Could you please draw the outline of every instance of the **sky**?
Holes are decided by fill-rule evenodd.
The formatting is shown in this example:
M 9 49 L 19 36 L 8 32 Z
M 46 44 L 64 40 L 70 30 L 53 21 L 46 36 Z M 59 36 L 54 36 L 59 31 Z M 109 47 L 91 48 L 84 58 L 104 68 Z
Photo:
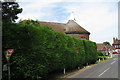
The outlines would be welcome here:
M 67 23 L 68 20 L 72 19 L 72 17 L 74 17 L 77 23 L 91 33 L 90 36 L 90 40 L 95 42 L 98 43 L 102 43 L 106 41 L 110 42 L 112 45 L 113 41 L 113 37 L 118 37 L 118 1 L 120 0 L 16 0 L 19 4 L 22 9 L 23 7 L 23 12 L 17 16 L 19 17 L 18 22 L 21 18 L 21 20 L 30 19 L 42 21 L 53 22 L 63 23 Z M 73 12 L 75 13 L 72 13 Z

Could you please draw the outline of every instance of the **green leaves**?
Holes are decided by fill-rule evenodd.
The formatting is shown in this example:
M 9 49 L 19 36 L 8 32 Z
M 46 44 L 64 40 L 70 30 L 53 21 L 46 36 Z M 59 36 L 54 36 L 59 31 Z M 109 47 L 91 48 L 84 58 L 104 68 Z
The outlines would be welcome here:
M 2 19 L 3 21 L 9 23 L 7 22 L 13 23 L 11 22 L 15 22 L 16 19 L 18 19 L 17 13 L 18 14 L 22 12 L 22 8 L 19 8 L 19 6 L 17 2 L 2 2 Z
M 28 79 L 34 79 L 38 78 L 42 79 L 48 76 L 46 75 L 56 71 L 60 71 L 64 68 L 68 69 L 73 68 L 78 66 L 82 66 L 87 62 L 91 63 L 92 62 L 97 60 L 97 48 L 95 43 L 91 41 L 85 41 L 77 39 L 78 38 L 71 37 L 67 35 L 53 31 L 51 28 L 39 26 L 36 22 L 32 21 L 32 25 L 31 22 L 15 24 L 8 25 L 3 23 L 4 27 L 3 25 L 3 49 L 9 48 L 13 48 L 15 51 L 11 57 L 11 78 L 14 79 L 22 78 L 23 79 L 27 78 Z M 5 64 L 5 63 L 6 62 L 2 63 Z M 78 52 L 76 51 L 79 50 Z
M 85 40 L 86 41 L 82 41 L 84 42 L 85 52 L 86 56 L 85 54 L 86 58 L 86 63 L 95 63 L 95 61 L 96 61 L 98 56 L 97 52 L 97 48 L 96 43 L 91 41 Z
M 111 44 L 107 41 L 105 42 L 103 42 L 103 44 L 111 46 Z

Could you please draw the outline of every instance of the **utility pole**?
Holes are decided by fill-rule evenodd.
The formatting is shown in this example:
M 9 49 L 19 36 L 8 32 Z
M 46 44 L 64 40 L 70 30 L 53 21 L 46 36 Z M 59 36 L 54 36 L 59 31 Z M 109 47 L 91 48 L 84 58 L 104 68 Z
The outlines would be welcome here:
M 10 80 L 10 62 L 8 62 L 8 80 Z

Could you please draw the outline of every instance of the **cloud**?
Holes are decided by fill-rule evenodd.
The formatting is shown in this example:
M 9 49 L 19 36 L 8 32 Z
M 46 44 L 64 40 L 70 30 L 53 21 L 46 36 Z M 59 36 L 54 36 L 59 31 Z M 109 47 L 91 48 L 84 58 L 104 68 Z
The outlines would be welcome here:
M 62 1 L 69 2 L 118 2 L 120 0 L 64 0 Z
M 64 1 L 62 0 L 15 0 L 18 2 L 28 2 L 37 3 L 41 2 L 40 3 L 44 2 L 48 3 L 59 2 Z
M 77 24 L 78 23 L 87 30 L 91 33 L 90 38 L 91 40 L 100 41 L 101 41 L 109 36 L 109 39 L 108 39 L 112 44 L 112 41 L 111 42 L 110 38 L 112 39 L 112 37 L 117 36 L 118 31 L 117 33 L 118 27 L 117 28 L 118 21 L 117 17 L 118 19 L 117 3 L 97 3 L 99 2 L 95 3 L 97 2 L 90 3 L 92 2 L 84 3 L 81 2 L 77 4 L 81 4 L 81 6 L 77 5 L 74 6 L 74 3 L 72 7 L 72 5 L 69 5 L 66 7 L 68 12 L 70 12 L 74 11 L 74 16 L 76 20 Z M 113 34 L 114 32 L 114 36 Z M 114 28 L 116 29 L 113 29 Z
M 19 1 L 20 0 L 16 1 L 18 2 L 21 8 L 23 8 L 23 12 L 17 16 L 21 17 L 18 19 L 23 19 L 21 20 L 28 19 L 32 19 L 36 20 L 37 19 L 41 19 L 42 17 L 49 16 L 53 16 L 49 14 L 53 12 L 47 12 L 48 11 L 50 11 L 50 8 L 56 7 L 56 5 L 53 5 L 54 3 L 62 1 L 60 0 L 50 0 L 52 1 L 44 0 L 40 0 L 42 1 L 36 0 L 37 1 L 31 0 L 23 0 Z M 45 10 L 47 11 L 45 12 L 43 12 L 41 11 Z

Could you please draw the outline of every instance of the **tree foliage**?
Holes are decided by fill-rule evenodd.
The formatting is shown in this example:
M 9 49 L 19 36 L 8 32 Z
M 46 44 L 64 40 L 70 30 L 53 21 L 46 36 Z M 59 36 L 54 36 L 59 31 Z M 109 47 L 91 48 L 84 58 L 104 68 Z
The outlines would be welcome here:
M 19 8 L 19 4 L 16 2 L 8 2 L 4 1 L 3 3 L 2 1 L 2 20 L 5 22 L 15 22 L 16 19 L 18 19 L 17 13 L 18 14 L 22 12 L 22 8 Z
M 112 46 L 111 45 L 110 43 L 106 41 L 107 42 L 103 42 L 103 44 L 108 45 Z

